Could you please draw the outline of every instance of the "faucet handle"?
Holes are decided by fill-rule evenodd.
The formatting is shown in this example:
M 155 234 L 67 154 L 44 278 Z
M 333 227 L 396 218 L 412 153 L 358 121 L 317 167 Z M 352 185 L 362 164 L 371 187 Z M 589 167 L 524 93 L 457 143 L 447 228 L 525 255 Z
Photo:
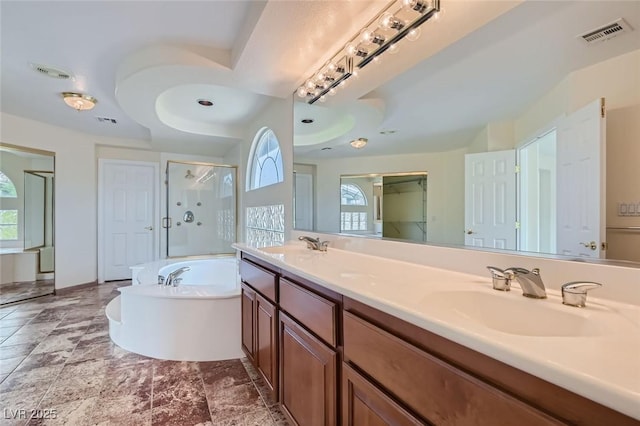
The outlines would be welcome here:
M 162 275 L 158 275 L 157 284 L 159 285 L 163 285 L 165 282 L 165 277 Z
M 329 245 L 329 241 L 323 241 L 319 243 L 319 251 L 321 251 L 326 252 Z
M 526 274 L 524 275 L 534 271 L 530 271 L 524 268 L 518 267 L 511 267 L 506 269 L 502 272 L 507 276 L 510 276 L 511 279 L 515 277 L 516 275 L 521 274 Z M 540 271 L 536 269 L 535 269 L 535 271 Z
M 508 274 L 505 274 L 505 271 L 499 268 L 492 266 L 487 266 L 487 269 L 491 272 L 492 278 L 493 289 L 501 291 L 510 291 L 510 287 L 512 275 Z
M 562 303 L 566 305 L 578 307 L 585 307 L 587 295 L 587 291 L 595 288 L 602 287 L 602 284 L 596 282 L 582 281 L 567 282 L 561 286 L 561 290 L 563 301 Z

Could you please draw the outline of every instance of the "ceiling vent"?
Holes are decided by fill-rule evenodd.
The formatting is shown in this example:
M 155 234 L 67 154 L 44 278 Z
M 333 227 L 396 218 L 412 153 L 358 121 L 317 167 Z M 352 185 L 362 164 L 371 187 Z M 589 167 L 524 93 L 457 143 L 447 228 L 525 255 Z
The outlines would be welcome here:
M 634 29 L 622 18 L 620 18 L 611 23 L 590 31 L 579 36 L 578 37 L 588 44 L 595 43 L 611 39 L 623 33 L 632 31 Z
M 98 122 L 108 124 L 117 124 L 117 120 L 113 118 L 103 117 L 95 117 Z
M 48 76 L 52 78 L 67 80 L 72 78 L 72 74 L 58 68 L 53 67 L 41 64 L 31 63 L 31 66 L 33 70 L 43 75 Z

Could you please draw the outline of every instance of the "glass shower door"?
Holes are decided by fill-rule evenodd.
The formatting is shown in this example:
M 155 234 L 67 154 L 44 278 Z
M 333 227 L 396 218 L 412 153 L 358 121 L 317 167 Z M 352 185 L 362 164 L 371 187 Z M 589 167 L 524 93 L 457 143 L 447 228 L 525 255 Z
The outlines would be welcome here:
M 201 163 L 187 163 L 168 161 L 167 166 L 167 209 L 164 224 L 167 230 L 167 257 L 225 254 L 235 252 L 231 245 L 235 242 L 236 220 L 236 167 Z

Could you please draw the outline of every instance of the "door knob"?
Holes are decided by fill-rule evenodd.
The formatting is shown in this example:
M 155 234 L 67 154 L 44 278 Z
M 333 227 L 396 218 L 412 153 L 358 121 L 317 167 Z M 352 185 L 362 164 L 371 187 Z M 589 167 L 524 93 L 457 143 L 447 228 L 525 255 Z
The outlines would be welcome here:
M 469 229 L 464 232 L 468 235 L 474 234 L 476 232 L 472 231 L 472 229 Z
M 143 228 L 150 231 L 154 230 L 153 229 L 153 226 L 149 226 L 147 227 Z
M 581 245 L 595 251 L 596 250 L 598 246 L 596 242 L 594 241 L 590 241 L 592 242 L 580 242 Z

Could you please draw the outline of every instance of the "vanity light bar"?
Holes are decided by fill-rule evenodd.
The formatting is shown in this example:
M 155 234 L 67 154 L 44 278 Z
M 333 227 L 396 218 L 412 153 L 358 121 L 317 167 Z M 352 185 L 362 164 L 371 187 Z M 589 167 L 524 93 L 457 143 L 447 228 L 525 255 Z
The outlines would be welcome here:
M 306 98 L 309 104 L 325 100 L 327 95 L 333 95 L 338 87 L 344 85 L 347 79 L 356 74 L 353 67 L 363 68 L 385 52 L 395 47 L 398 42 L 406 37 L 410 39 L 422 24 L 436 15 L 440 10 L 440 0 L 394 0 L 388 5 L 372 20 L 342 49 L 332 57 L 328 64 L 324 66 L 296 90 L 299 97 Z M 388 34 L 396 30 L 396 34 Z M 405 18 L 406 14 L 411 16 Z

